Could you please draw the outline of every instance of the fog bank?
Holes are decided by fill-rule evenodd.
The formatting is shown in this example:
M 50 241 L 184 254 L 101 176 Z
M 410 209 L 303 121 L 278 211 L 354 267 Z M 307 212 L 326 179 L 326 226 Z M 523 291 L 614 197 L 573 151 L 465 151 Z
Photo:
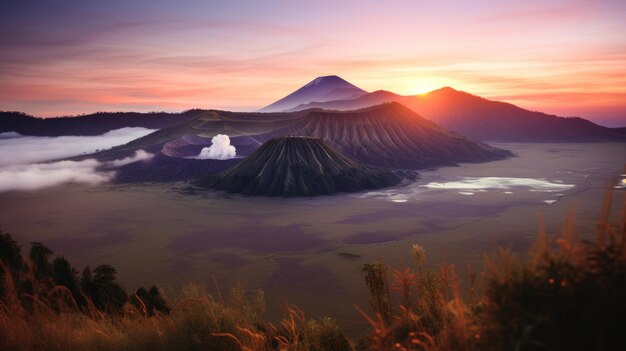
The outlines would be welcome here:
M 137 127 L 114 130 L 98 136 L 75 136 L 45 137 L 23 136 L 14 132 L 0 133 L 0 167 L 10 165 L 28 164 L 36 162 L 41 162 L 74 156 L 86 153 L 91 153 L 99 149 L 106 149 L 114 146 L 121 145 L 133 140 L 154 132 L 154 130 Z
M 105 162 L 101 162 L 94 159 L 90 159 L 78 161 L 63 161 L 43 163 L 20 164 L 0 166 L 0 192 L 19 190 L 34 190 L 63 184 L 72 183 L 95 185 L 107 182 L 113 179 L 116 172 L 110 169 L 139 161 L 146 161 L 152 158 L 153 154 L 148 153 L 143 150 L 137 150 L 134 155 L 126 158 Z

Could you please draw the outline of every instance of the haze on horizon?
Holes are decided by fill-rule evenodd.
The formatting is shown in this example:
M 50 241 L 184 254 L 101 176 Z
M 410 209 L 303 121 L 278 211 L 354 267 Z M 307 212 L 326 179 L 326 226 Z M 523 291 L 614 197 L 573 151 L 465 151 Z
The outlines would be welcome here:
M 42 1 L 0 1 L 0 110 L 16 110 L 39 116 L 53 116 L 104 111 L 179 111 L 191 108 L 215 108 L 233 110 L 256 110 L 286 95 L 317 76 L 335 74 L 368 91 L 383 89 L 406 95 L 423 93 L 446 85 L 491 99 L 510 102 L 525 108 L 566 116 L 579 116 L 607 126 L 626 126 L 626 2 L 618 0 L 590 1 L 493 1 L 479 0 L 467 3 L 452 1 L 428 2 L 406 1 L 383 2 L 377 1 L 306 2 L 288 1 L 113 1 L 90 2 L 74 0 Z

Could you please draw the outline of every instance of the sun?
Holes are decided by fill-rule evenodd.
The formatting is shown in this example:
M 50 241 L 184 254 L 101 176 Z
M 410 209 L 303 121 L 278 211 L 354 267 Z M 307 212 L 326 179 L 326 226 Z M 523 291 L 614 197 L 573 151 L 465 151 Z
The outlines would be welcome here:
M 411 95 L 420 95 L 425 94 L 434 90 L 450 85 L 450 82 L 446 80 L 433 77 L 419 77 L 421 78 L 411 79 L 406 81 L 401 89 L 404 94 Z
M 421 95 L 437 89 L 441 87 L 441 83 L 437 83 L 430 80 L 420 80 L 416 81 L 412 81 L 408 91 L 410 95 Z

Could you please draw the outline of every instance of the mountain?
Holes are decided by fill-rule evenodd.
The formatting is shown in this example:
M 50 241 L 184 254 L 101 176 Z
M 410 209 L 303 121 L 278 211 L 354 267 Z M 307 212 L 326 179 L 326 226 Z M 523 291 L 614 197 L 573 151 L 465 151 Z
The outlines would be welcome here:
M 471 141 L 458 134 L 448 132 L 399 103 L 393 102 L 354 111 L 337 111 L 311 110 L 303 117 L 282 128 L 254 137 L 258 140 L 266 140 L 273 137 L 286 136 L 305 136 L 319 138 L 333 147 L 359 162 L 379 167 L 414 169 L 456 165 L 465 162 L 484 162 L 513 156 L 510 152 L 492 147 L 483 143 Z
M 277 112 L 286 111 L 300 105 L 315 102 L 323 102 L 333 100 L 342 100 L 353 99 L 368 93 L 367 92 L 337 76 L 326 76 L 318 77 L 299 89 L 283 98 L 261 109 L 260 112 Z
M 119 147 L 100 153 L 97 157 L 114 158 L 124 157 L 126 153 L 139 149 L 176 158 L 188 158 L 197 156 L 202 148 L 210 145 L 211 138 L 219 133 L 228 135 L 239 156 L 246 156 L 270 139 L 288 136 L 304 136 L 322 139 L 327 144 L 357 161 L 371 166 L 412 170 L 451 165 L 467 162 L 484 162 L 513 156 L 510 152 L 492 147 L 486 144 L 469 140 L 459 134 L 448 132 L 399 103 L 388 103 L 354 111 L 328 111 L 315 109 L 288 113 L 242 113 L 222 111 L 207 111 L 195 118 L 171 127 L 163 129 Z
M 526 110 L 509 103 L 494 101 L 486 99 L 450 88 L 443 88 L 426 94 L 402 99 L 401 102 L 445 128 L 478 140 L 513 142 L 585 142 L 608 141 L 626 141 L 626 138 L 614 129 L 601 126 L 582 118 L 572 117 L 565 118 L 538 112 Z
M 201 180 L 196 184 L 210 188 L 248 195 L 279 196 L 305 196 L 326 195 L 342 192 L 353 192 L 384 187 L 394 185 L 400 182 L 402 178 L 390 170 L 378 169 L 362 165 L 349 158 L 327 145 L 319 139 L 304 137 L 284 137 L 269 140 L 241 162 L 229 170 Z
M 72 117 L 38 118 L 17 112 L 0 112 L 0 133 L 7 132 L 15 132 L 22 135 L 37 136 L 91 136 L 100 135 L 112 130 L 128 127 L 142 127 L 150 129 L 159 129 L 168 127 L 178 124 L 183 121 L 191 119 L 197 116 L 202 110 L 191 110 L 181 113 L 172 113 L 158 112 L 150 113 L 116 112 L 109 113 L 101 112 L 88 115 Z
M 573 117 L 566 118 L 523 109 L 512 104 L 485 99 L 471 94 L 447 87 L 424 94 L 412 96 L 403 96 L 384 91 L 377 91 L 352 99 L 336 99 L 331 101 L 302 104 L 288 111 L 295 111 L 315 108 L 333 110 L 352 110 L 364 108 L 386 102 L 399 102 L 448 130 L 456 132 L 475 140 L 503 142 L 586 142 L 609 141 L 626 141 L 626 134 L 618 128 L 607 128 L 581 118 Z

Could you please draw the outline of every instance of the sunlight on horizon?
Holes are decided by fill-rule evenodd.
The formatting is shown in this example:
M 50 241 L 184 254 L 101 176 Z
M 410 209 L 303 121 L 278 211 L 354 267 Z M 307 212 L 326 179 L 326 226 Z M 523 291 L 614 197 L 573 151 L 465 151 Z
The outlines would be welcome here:
M 569 116 L 575 115 L 604 123 L 626 125 L 626 88 L 625 23 L 626 4 L 622 1 L 583 1 L 572 4 L 564 0 L 547 3 L 536 0 L 500 3 L 478 0 L 470 4 L 447 1 L 425 4 L 402 0 L 390 5 L 373 1 L 356 6 L 353 1 L 326 3 L 275 2 L 252 3 L 240 6 L 227 2 L 190 1 L 181 7 L 161 0 L 153 6 L 116 1 L 97 3 L 72 1 L 34 6 L 28 2 L 8 2 L 0 12 L 0 19 L 9 34 L 0 39 L 5 53 L 0 60 L 0 110 L 14 110 L 45 117 L 89 113 L 97 111 L 181 111 L 194 108 L 254 111 L 282 98 L 318 76 L 336 74 L 367 91 L 386 90 L 403 95 L 421 94 L 447 86 L 487 98 L 509 102 L 528 109 Z M 29 31 L 20 30 L 24 23 L 29 23 Z

